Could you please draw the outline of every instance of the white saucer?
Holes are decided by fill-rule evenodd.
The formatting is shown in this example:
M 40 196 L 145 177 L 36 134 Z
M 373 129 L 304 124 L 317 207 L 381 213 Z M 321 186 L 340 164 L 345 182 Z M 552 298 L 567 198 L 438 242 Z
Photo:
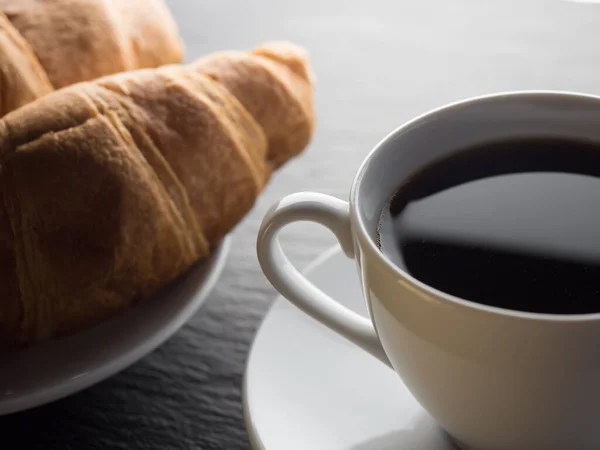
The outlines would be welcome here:
M 152 297 L 145 300 L 121 316 L 88 330 L 66 338 L 50 341 L 28 349 L 0 356 L 0 415 L 27 409 L 53 401 L 84 389 L 107 378 L 124 369 L 152 351 L 170 337 L 195 314 L 209 294 L 223 269 L 230 246 L 230 240 L 227 236 L 209 259 L 198 263 L 176 281 Z
M 254 449 L 261 450 L 456 450 L 444 433 L 413 398 L 396 374 L 377 360 L 302 313 L 284 299 L 279 298 L 265 319 L 258 333 L 249 357 L 244 384 L 244 412 L 250 440 Z M 348 259 L 336 248 L 323 255 L 305 271 L 310 281 L 343 304 L 366 316 L 367 312 L 361 292 L 354 261 Z

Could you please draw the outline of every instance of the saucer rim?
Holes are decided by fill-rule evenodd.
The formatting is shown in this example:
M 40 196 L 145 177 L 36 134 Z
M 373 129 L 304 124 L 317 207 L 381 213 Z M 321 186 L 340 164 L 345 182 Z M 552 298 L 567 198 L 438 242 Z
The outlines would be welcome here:
M 252 419 L 248 397 L 248 374 L 253 355 L 256 351 L 256 344 L 257 338 L 263 329 L 268 318 L 270 317 L 273 310 L 279 303 L 289 301 L 282 295 L 277 295 L 274 301 L 265 314 L 256 332 L 246 361 L 242 386 L 242 410 L 245 427 L 249 442 L 252 450 L 267 450 Z M 304 276 L 308 276 L 312 272 L 324 263 L 343 251 L 339 245 L 334 245 L 321 253 L 309 263 L 305 267 L 301 272 Z

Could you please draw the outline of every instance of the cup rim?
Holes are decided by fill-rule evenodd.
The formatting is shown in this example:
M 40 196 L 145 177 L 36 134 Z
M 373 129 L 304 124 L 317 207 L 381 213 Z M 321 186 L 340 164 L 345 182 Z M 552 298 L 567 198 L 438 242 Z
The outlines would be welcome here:
M 381 262 L 387 271 L 409 283 L 413 286 L 436 298 L 452 305 L 489 314 L 519 319 L 558 323 L 575 322 L 591 322 L 600 320 L 600 312 L 580 314 L 559 314 L 541 313 L 521 311 L 486 305 L 449 294 L 423 283 L 395 264 L 379 249 L 369 233 L 361 215 L 358 211 L 359 207 L 358 195 L 361 182 L 372 161 L 385 145 L 397 135 L 416 124 L 439 114 L 445 114 L 457 109 L 496 99 L 502 99 L 536 97 L 566 97 L 593 100 L 600 103 L 600 96 L 596 95 L 571 91 L 553 90 L 520 90 L 495 93 L 472 97 L 446 104 L 423 113 L 404 123 L 389 133 L 375 145 L 360 165 L 352 183 L 350 194 L 350 214 L 354 227 L 370 254 Z

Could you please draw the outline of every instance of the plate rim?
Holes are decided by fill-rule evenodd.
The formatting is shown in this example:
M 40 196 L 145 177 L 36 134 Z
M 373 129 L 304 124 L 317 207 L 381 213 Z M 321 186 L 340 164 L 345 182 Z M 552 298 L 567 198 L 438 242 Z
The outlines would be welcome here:
M 253 355 L 255 351 L 257 338 L 263 329 L 274 308 L 281 302 L 289 302 L 283 295 L 278 294 L 275 299 L 265 314 L 254 336 L 244 369 L 244 376 L 242 386 L 242 412 L 247 436 L 252 450 L 267 450 L 252 419 L 248 399 L 248 374 Z M 339 245 L 334 245 L 321 253 L 303 268 L 301 272 L 305 277 L 315 270 L 321 265 L 343 251 Z
M 205 302 L 208 296 L 214 288 L 225 266 L 231 247 L 231 236 L 227 235 L 222 240 L 216 250 L 211 256 L 204 282 L 193 297 L 194 301 L 187 304 L 169 324 L 160 328 L 141 344 L 127 349 L 117 354 L 115 358 L 109 359 L 102 362 L 96 367 L 75 378 L 62 379 L 37 390 L 13 397 L 0 399 L 0 416 L 5 416 L 37 407 L 62 399 L 81 391 L 109 378 L 137 362 L 164 343 L 183 327 Z

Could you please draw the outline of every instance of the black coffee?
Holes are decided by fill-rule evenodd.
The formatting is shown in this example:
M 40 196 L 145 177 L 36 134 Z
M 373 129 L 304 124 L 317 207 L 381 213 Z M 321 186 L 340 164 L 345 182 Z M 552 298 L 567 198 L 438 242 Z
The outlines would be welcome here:
M 528 138 L 489 143 L 457 152 L 430 165 L 415 175 L 399 189 L 382 212 L 379 231 L 380 249 L 397 265 L 422 282 L 447 293 L 475 302 L 515 310 L 559 314 L 578 314 L 600 312 L 600 144 L 574 140 Z

